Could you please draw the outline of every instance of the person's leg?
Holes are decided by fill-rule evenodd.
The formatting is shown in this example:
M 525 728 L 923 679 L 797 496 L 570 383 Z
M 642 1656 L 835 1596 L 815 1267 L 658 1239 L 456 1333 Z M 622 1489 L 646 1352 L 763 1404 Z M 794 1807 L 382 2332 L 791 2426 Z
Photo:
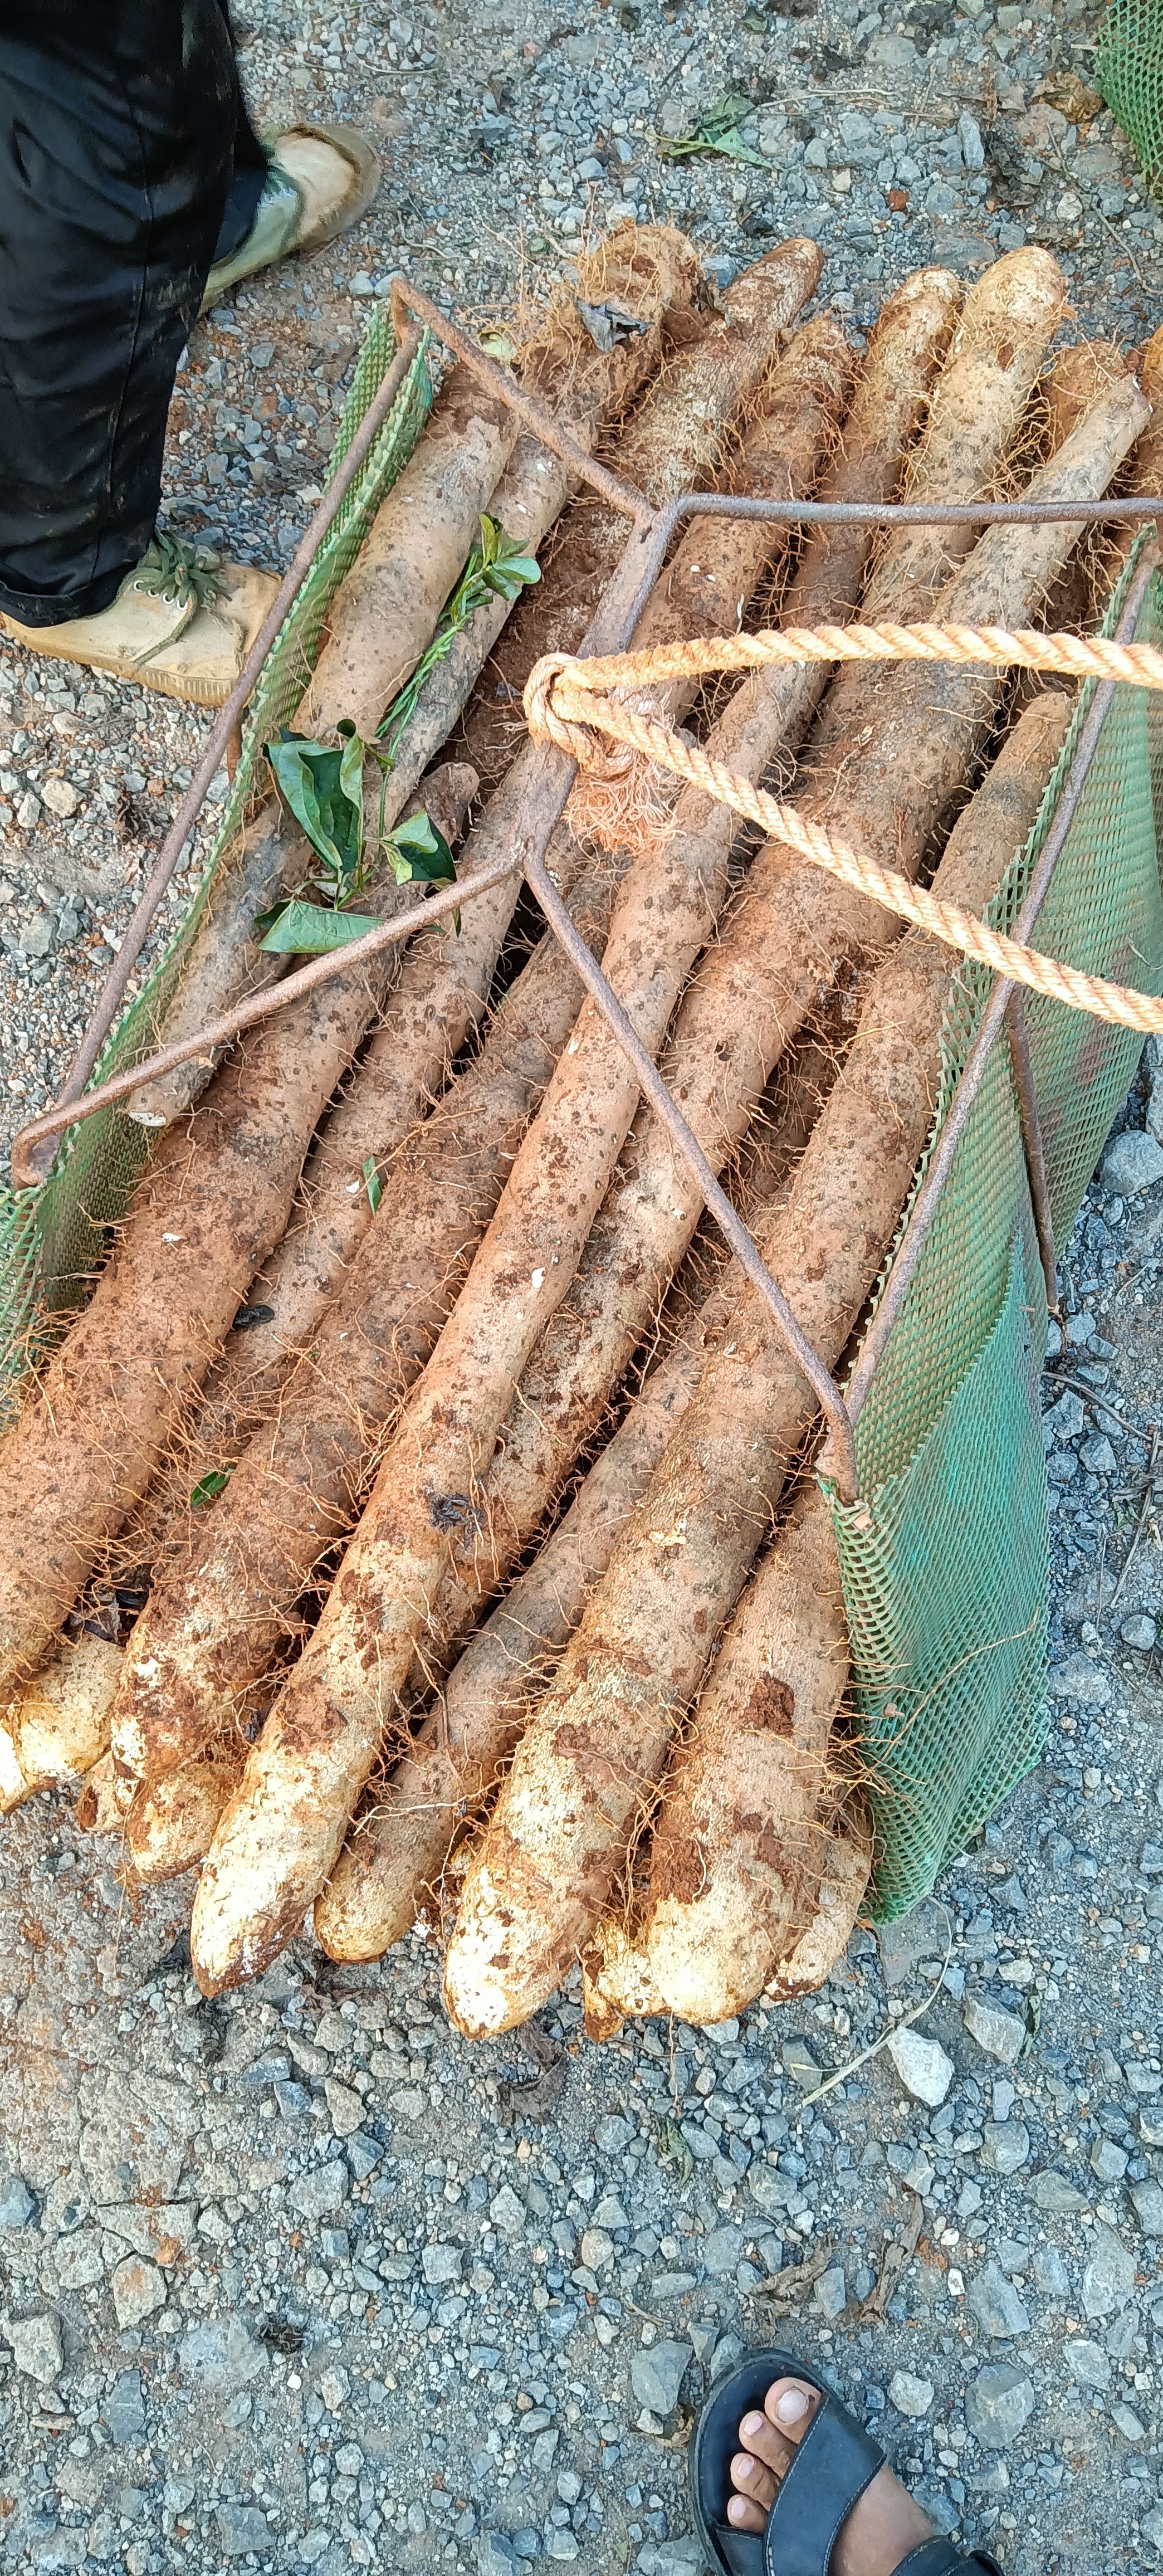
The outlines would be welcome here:
M 739 2426 L 740 2449 L 730 2464 L 733 2493 L 727 2507 L 728 2521 L 740 2532 L 762 2534 L 780 2482 L 820 2402 L 818 2391 L 802 2381 L 787 2378 L 776 2381 L 767 2392 L 762 2412 L 747 2413 Z M 836 2538 L 832 2562 L 833 2576 L 889 2576 L 912 2551 L 932 2536 L 932 2525 L 886 2465 L 880 2469 L 860 2497 Z
M 246 240 L 254 224 L 270 164 L 270 155 L 254 130 L 236 71 L 235 76 L 235 123 L 232 167 L 225 206 L 212 258 L 215 265 L 232 257 Z M 218 0 L 230 34 L 233 58 L 234 42 L 228 0 Z
M 237 81 L 228 27 L 217 0 L 7 0 L 0 18 L 0 609 L 31 627 L 49 627 L 106 608 L 151 541 L 160 490 L 166 419 L 178 359 L 196 314 L 221 223 L 231 167 Z

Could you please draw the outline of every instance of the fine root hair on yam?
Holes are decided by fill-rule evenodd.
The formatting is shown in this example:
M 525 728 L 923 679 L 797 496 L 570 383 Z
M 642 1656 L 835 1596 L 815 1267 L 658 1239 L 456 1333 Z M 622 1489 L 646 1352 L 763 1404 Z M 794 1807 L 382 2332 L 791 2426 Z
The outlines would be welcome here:
M 111 1712 L 122 1663 L 121 1649 L 105 1639 L 82 1634 L 75 1642 L 64 1644 L 52 1662 L 19 1692 L 0 1731 L 0 1813 L 6 1813 L 42 1788 L 82 1779 L 105 1752 L 109 1744 Z
M 660 1775 L 675 1726 L 695 1696 L 715 1641 L 734 1608 L 813 1412 L 811 1393 L 755 1292 L 748 1289 L 629 1525 L 629 1529 L 518 1746 L 480 1854 L 469 1874 L 445 1968 L 446 2008 L 468 2037 L 513 2027 L 543 2005 L 605 1911 L 640 1807 Z M 766 1260 L 826 1366 L 839 1359 L 891 1241 L 931 1119 L 951 961 L 935 944 L 910 939 L 872 981 L 852 1048 L 763 1248 Z M 1016 804 L 1028 829 L 1061 737 L 1066 704 L 1050 698 L 1024 721 L 1048 754 L 1032 801 L 1028 735 L 1008 763 L 993 834 L 988 895 L 1025 834 L 1014 830 Z M 959 898 L 984 856 L 970 826 L 971 803 L 952 836 L 937 886 Z

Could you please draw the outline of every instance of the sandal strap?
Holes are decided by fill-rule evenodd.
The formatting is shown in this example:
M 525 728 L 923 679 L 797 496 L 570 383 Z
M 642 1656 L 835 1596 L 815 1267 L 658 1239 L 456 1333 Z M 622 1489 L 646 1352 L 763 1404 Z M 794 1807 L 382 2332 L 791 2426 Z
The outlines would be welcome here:
M 781 2482 L 767 2520 L 763 2545 L 764 2576 L 826 2576 L 837 2536 L 859 2499 L 882 2465 L 885 2454 L 831 2391 L 822 2386 L 822 2401 Z
M 936 2535 L 919 2545 L 898 2564 L 893 2576 L 1003 2576 L 997 2562 L 988 2553 L 980 2551 L 966 2553 L 946 2537 Z

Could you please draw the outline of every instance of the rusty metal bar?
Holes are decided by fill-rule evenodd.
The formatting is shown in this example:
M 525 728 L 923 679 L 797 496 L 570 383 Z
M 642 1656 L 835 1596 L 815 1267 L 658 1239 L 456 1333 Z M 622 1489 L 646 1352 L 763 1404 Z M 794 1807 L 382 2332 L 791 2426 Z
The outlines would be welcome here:
M 1026 1167 L 1050 1314 L 1057 1320 L 1060 1313 L 1057 1278 L 1057 1258 L 1041 1127 L 1029 1040 L 1023 990 L 1014 987 L 1006 1010 L 1006 1027 L 1019 1110 Z
M 1043 501 L 864 504 L 791 499 L 776 501 L 763 497 L 687 492 L 668 504 L 662 514 L 671 533 L 683 519 L 693 515 L 775 521 L 809 527 L 852 524 L 875 526 L 1042 525 L 1053 521 L 1083 525 L 1131 519 L 1140 524 L 1163 518 L 1163 496 L 1085 501 Z
M 998 977 L 993 986 L 881 1300 L 865 1335 L 847 1392 L 848 1412 L 855 1423 L 869 1394 L 877 1366 L 910 1289 L 961 1138 L 1014 990 L 1011 980 Z M 1075 756 L 1059 797 L 1054 822 L 1034 868 L 1027 894 L 1014 928 L 1014 937 L 1026 944 L 1032 935 L 1095 757 L 1117 684 L 1109 681 L 1099 684 L 1082 728 Z M 1147 590 L 1159 561 L 1159 548 L 1149 545 L 1136 572 L 1115 637 L 1121 644 L 1131 641 Z
M 848 1408 L 840 1388 L 812 1346 L 744 1224 L 723 1189 L 707 1157 L 587 944 L 580 936 L 542 861 L 526 865 L 526 880 L 599 1011 L 634 1070 L 641 1089 L 691 1172 L 702 1198 L 731 1249 L 771 1313 L 785 1341 L 808 1380 L 828 1422 L 838 1459 L 837 1476 L 845 1501 L 857 1498 L 855 1452 Z

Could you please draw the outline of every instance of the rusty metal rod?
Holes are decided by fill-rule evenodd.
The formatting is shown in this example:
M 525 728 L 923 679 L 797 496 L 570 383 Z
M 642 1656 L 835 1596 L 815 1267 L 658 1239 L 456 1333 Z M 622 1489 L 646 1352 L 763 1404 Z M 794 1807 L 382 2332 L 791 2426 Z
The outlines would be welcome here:
M 877 1366 L 910 1288 L 961 1138 L 1014 989 L 1011 980 L 999 977 L 993 986 L 881 1300 L 862 1343 L 846 1396 L 850 1415 L 855 1422 L 868 1396 Z M 1035 926 L 1097 750 L 1118 684 L 1104 681 L 1097 688 L 1079 737 L 1077 750 L 1060 795 L 1053 824 L 1038 859 L 1013 934 L 1027 943 Z M 1148 546 L 1136 572 L 1115 637 L 1121 644 L 1132 640 L 1146 593 L 1159 561 L 1158 547 Z
M 635 1073 L 642 1091 L 688 1167 L 703 1200 L 750 1281 L 768 1307 L 786 1343 L 804 1373 L 829 1424 L 838 1459 L 837 1476 L 845 1501 L 855 1501 L 857 1492 L 854 1442 L 848 1410 L 841 1390 L 804 1333 L 792 1309 L 763 1260 L 756 1243 L 727 1196 L 703 1150 L 591 950 L 577 930 L 541 859 L 526 864 L 526 878 L 550 924 Z
M 1049 499 L 1041 501 L 865 504 L 791 499 L 778 501 L 756 496 L 696 492 L 679 495 L 661 514 L 670 535 L 682 519 L 693 515 L 779 522 L 806 526 L 855 525 L 887 526 L 1032 525 L 1063 521 L 1085 525 L 1108 520 L 1163 521 L 1163 496 L 1086 501 Z
M 1023 993 L 1020 987 L 1011 992 L 1006 1014 L 1006 1029 L 1018 1102 L 1027 1173 L 1050 1314 L 1057 1320 L 1060 1314 L 1057 1275 L 1057 1259 L 1044 1150 Z

